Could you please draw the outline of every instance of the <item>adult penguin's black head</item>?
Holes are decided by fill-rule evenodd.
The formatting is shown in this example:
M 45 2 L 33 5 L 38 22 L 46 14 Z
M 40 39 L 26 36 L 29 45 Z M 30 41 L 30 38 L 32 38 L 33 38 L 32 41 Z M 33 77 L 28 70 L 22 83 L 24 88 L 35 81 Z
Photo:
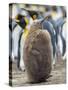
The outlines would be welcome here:
M 38 12 L 34 11 L 32 11 L 28 10 L 29 14 L 32 18 L 33 20 L 37 19 L 39 15 L 38 16 Z
M 16 21 L 15 19 L 16 23 L 18 23 L 21 27 L 22 28 L 24 29 L 25 28 L 27 24 L 24 18 L 26 16 L 21 16 L 23 15 L 19 14 L 15 17 Z

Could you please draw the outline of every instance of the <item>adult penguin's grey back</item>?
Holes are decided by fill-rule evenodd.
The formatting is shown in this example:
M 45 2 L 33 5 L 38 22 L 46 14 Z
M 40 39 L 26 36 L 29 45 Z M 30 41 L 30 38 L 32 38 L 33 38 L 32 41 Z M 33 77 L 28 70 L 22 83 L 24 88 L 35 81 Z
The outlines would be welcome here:
M 30 82 L 37 82 L 44 81 L 48 78 L 51 71 L 51 66 L 52 56 L 51 39 L 49 33 L 48 34 L 47 30 L 43 30 L 41 29 L 41 25 L 36 22 L 37 23 L 32 24 L 32 25 L 26 40 L 25 42 L 24 49 L 24 53 L 23 51 L 24 55 L 23 57 L 25 65 L 28 77 Z M 35 25 L 37 26 L 34 26 Z

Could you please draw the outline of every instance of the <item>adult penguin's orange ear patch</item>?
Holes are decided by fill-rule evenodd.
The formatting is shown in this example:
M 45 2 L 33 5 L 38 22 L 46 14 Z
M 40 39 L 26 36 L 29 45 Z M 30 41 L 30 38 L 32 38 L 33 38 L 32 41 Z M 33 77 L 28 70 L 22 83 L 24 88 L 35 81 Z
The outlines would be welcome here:
M 33 15 L 33 20 L 34 20 L 38 17 L 36 15 Z

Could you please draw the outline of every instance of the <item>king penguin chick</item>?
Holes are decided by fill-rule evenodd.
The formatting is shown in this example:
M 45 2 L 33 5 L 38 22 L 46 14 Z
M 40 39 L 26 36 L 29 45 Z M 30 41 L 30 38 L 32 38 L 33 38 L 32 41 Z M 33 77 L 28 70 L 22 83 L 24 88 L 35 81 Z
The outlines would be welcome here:
M 33 83 L 37 83 L 41 82 L 46 81 L 46 80 L 49 76 L 51 71 L 51 67 L 52 55 L 52 46 L 51 39 L 50 35 L 47 30 L 42 30 L 42 23 L 43 19 L 41 22 L 37 22 L 39 21 L 33 23 L 30 28 L 28 35 L 26 39 L 23 51 L 23 58 L 26 69 L 29 82 Z
M 52 47 L 51 39 L 50 35 L 47 30 L 42 30 L 42 23 L 36 22 L 34 22 L 31 27 L 27 36 L 24 47 L 23 52 L 23 58 L 26 69 L 29 82 L 34 83 L 45 81 L 49 76 L 51 71 L 51 67 L 52 55 L 52 49 L 51 45 Z

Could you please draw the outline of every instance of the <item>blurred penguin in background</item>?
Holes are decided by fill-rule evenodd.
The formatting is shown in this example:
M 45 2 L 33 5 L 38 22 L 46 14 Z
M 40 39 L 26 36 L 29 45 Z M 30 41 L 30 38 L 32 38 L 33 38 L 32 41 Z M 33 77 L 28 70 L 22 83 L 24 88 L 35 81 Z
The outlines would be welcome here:
M 25 30 L 22 31 L 24 32 L 20 34 L 20 36 L 18 44 L 19 45 L 18 48 L 18 65 L 17 63 L 19 70 L 25 71 L 25 68 L 23 60 L 23 49 L 25 41 L 27 37 L 28 33 L 30 29 L 30 25 L 31 25 L 33 21 L 28 12 L 29 11 L 27 11 L 24 9 L 23 8 L 21 13 L 24 14 L 23 16 L 19 15 L 17 19 L 17 20 L 21 20 L 17 23 Z
M 20 9 L 18 5 L 14 4 L 12 6 L 12 24 L 11 22 L 12 28 L 12 60 L 13 62 L 17 61 L 17 65 L 19 69 L 21 65 L 20 66 L 20 61 L 21 57 L 20 59 L 21 54 L 20 56 L 21 52 L 20 54 L 21 50 L 21 46 L 20 48 L 21 41 L 21 38 L 25 39 L 26 34 L 27 36 L 28 28 L 26 31 L 26 27 L 29 21 L 30 17 L 27 18 L 29 19 L 26 18 L 27 14 L 27 11 Z M 22 47 L 24 43 L 24 39 L 22 45 Z M 28 27 L 29 27 L 29 26 L 28 25 Z M 23 32 L 24 32 L 24 33 L 23 34 Z M 22 35 L 23 35 L 23 36 L 22 37 Z
M 13 4 L 12 7 L 12 21 L 13 19 L 12 24 L 12 28 L 13 26 L 12 31 L 12 61 L 15 62 L 18 58 L 18 43 L 20 34 L 23 30 L 18 23 L 20 21 L 15 19 L 18 15 L 20 12 L 20 10 L 16 4 Z
M 60 6 L 52 6 L 51 9 L 52 7 L 51 12 L 51 13 L 53 20 L 57 20 L 59 18 L 63 16 L 62 11 Z
M 63 28 L 62 27 L 64 26 L 66 20 L 66 11 L 65 11 L 65 7 L 62 8 L 62 7 L 58 7 L 59 13 L 62 13 L 60 14 L 62 16 L 58 17 L 55 21 L 54 18 L 52 17 L 52 15 L 49 16 L 47 19 L 49 22 L 51 22 L 54 28 L 55 31 L 55 40 L 56 40 L 56 54 L 58 54 L 59 55 L 59 53 L 58 52 L 60 52 L 61 56 L 64 57 L 65 56 L 65 52 L 66 52 L 66 40 L 65 37 L 64 37 L 65 35 L 64 35 L 66 31 L 66 30 L 63 30 Z M 56 18 L 54 14 L 54 17 Z M 64 34 L 61 33 L 64 33 Z M 62 11 L 60 12 L 60 11 Z M 58 49 L 58 48 L 60 48 Z M 56 7 L 55 7 L 56 8 Z M 60 10 L 59 9 L 60 9 Z M 55 11 L 56 11 L 56 10 Z M 64 36 L 63 36 L 64 35 Z M 59 50 L 59 51 L 58 51 Z
M 53 59 L 52 64 L 54 65 L 55 64 L 56 54 L 56 44 L 55 35 L 55 31 L 53 27 L 53 26 L 49 21 L 45 20 L 42 24 L 42 27 L 43 29 L 48 31 L 51 37 L 52 46 L 53 50 Z

